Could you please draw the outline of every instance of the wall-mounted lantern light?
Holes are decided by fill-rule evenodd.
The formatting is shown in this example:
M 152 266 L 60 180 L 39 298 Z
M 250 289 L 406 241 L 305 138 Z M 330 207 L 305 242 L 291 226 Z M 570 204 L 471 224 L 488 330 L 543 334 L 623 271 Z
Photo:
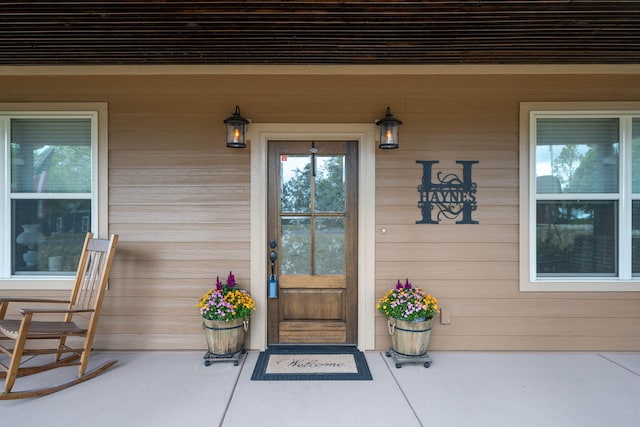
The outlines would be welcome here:
M 389 107 L 387 107 L 385 117 L 374 122 L 379 126 L 379 148 L 384 149 L 394 149 L 399 147 L 399 125 L 403 123 L 392 115 Z
M 247 125 L 249 124 L 249 120 L 241 116 L 239 106 L 236 106 L 235 111 L 232 115 L 225 119 L 224 122 L 226 125 L 226 143 L 227 147 L 236 148 L 246 148 L 245 138 Z

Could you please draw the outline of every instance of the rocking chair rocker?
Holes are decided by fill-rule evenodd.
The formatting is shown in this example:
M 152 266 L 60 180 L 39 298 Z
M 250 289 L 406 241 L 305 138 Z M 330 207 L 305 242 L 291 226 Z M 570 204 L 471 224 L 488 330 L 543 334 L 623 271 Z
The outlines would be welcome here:
M 4 393 L 0 393 L 0 400 L 17 399 L 43 396 L 69 387 L 95 377 L 115 364 L 116 360 L 108 361 L 90 371 L 86 371 L 93 343 L 106 286 L 118 239 L 118 235 L 111 235 L 109 240 L 94 239 L 92 233 L 87 233 L 78 266 L 75 282 L 69 301 L 39 298 L 0 298 L 0 357 L 3 353 L 10 356 L 9 365 L 0 363 L 0 379 L 5 378 Z M 65 383 L 49 387 L 24 391 L 11 391 L 17 378 L 61 367 L 79 366 L 77 378 Z M 67 304 L 67 308 L 22 308 L 18 310 L 21 315 L 20 319 L 5 319 L 9 303 Z M 54 354 L 54 361 L 36 366 L 21 366 L 23 357 L 28 356 L 36 357 L 45 354 Z M 38 345 L 28 349 L 27 343 L 32 340 L 57 340 L 48 348 Z M 41 315 L 47 316 L 64 315 L 64 321 L 32 320 Z M 66 342 L 68 337 L 83 337 L 83 344 L 74 345 Z M 87 317 L 80 327 L 73 321 L 75 316 Z M 14 343 L 10 346 L 1 344 L 5 339 Z

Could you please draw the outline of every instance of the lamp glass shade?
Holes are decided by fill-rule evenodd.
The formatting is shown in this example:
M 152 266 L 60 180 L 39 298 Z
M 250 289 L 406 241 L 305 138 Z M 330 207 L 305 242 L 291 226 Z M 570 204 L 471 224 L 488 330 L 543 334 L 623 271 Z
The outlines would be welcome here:
M 236 148 L 246 148 L 245 138 L 247 125 L 250 121 L 240 115 L 240 110 L 237 105 L 233 115 L 224 120 L 226 127 L 226 143 L 227 147 Z
M 399 126 L 403 123 L 392 115 L 388 106 L 387 108 L 385 118 L 375 121 L 379 128 L 379 148 L 384 149 L 394 149 L 399 147 Z
M 386 149 L 395 148 L 399 147 L 398 141 L 399 131 L 399 125 L 394 125 L 389 124 L 385 125 L 380 125 L 380 139 L 379 148 Z

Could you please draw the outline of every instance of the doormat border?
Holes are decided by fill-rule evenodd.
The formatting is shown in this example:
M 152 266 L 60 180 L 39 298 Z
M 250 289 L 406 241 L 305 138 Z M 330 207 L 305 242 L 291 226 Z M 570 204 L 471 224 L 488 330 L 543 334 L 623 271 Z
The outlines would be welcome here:
M 260 352 L 252 375 L 251 380 L 264 381 L 302 381 L 325 380 L 329 381 L 342 380 L 373 380 L 364 354 L 354 346 L 318 345 L 270 345 L 265 352 Z M 269 360 L 270 354 L 352 354 L 357 368 L 358 373 L 317 373 L 295 374 L 266 373 Z

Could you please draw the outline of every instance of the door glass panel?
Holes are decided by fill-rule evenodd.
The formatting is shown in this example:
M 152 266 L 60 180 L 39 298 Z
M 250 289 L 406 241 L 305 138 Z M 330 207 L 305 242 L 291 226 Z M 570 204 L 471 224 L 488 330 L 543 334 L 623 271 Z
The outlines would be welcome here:
M 315 212 L 344 212 L 345 208 L 345 182 L 344 155 L 337 155 L 335 156 L 316 156 L 315 196 L 314 208 Z
M 309 217 L 282 217 L 281 222 L 281 274 L 311 274 L 311 222 Z
M 618 193 L 619 147 L 619 124 L 617 118 L 546 118 L 537 120 L 536 167 L 536 175 L 537 193 Z
M 310 171 L 311 165 L 310 156 L 280 155 L 281 191 L 281 212 L 286 213 L 306 213 L 310 212 L 310 205 L 311 188 Z
M 344 255 L 345 245 L 344 235 L 345 233 L 345 221 L 344 217 L 325 217 L 323 218 L 316 218 L 315 225 L 316 236 L 314 249 L 315 251 L 315 274 L 345 274 L 345 269 Z

